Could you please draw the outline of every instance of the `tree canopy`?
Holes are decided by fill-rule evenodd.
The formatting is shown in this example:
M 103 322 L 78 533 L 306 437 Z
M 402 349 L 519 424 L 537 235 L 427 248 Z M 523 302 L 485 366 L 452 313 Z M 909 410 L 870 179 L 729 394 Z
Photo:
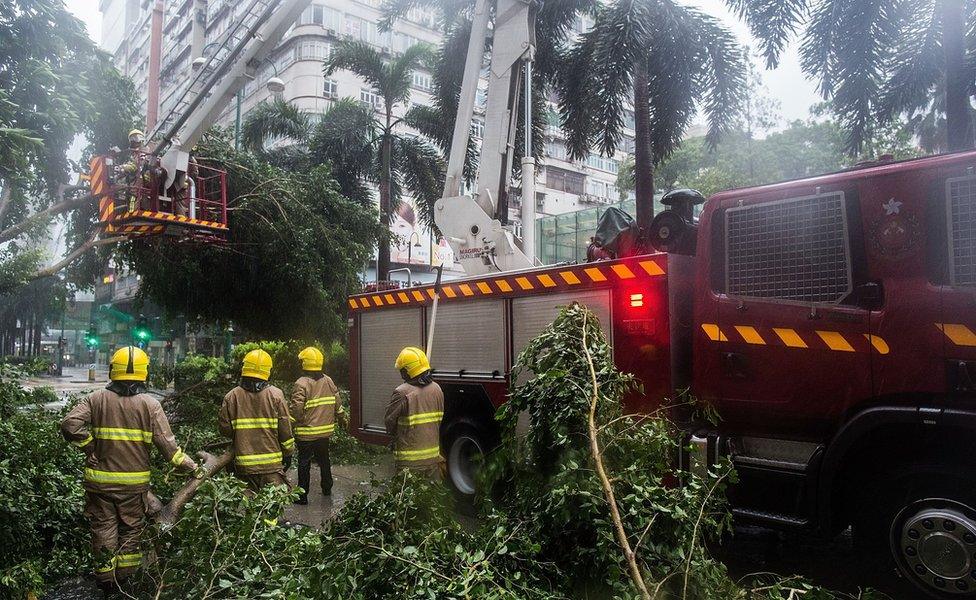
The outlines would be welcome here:
M 121 259 L 142 277 L 140 294 L 172 314 L 183 313 L 189 321 L 232 322 L 236 328 L 252 336 L 280 339 L 333 339 L 343 334 L 346 296 L 359 290 L 359 276 L 380 233 L 375 211 L 343 196 L 325 164 L 300 171 L 288 171 L 273 166 L 249 153 L 235 153 L 226 135 L 211 133 L 197 147 L 197 158 L 203 164 L 224 169 L 228 172 L 229 231 L 226 243 L 208 244 L 180 243 L 158 238 L 137 239 L 121 246 Z

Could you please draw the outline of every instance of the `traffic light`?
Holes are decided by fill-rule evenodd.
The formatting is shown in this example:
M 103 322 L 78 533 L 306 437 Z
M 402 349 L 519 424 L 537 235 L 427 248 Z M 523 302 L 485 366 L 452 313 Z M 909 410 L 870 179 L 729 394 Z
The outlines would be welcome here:
M 93 326 L 88 329 L 85 335 L 85 343 L 87 347 L 92 349 L 98 347 L 99 343 L 99 338 L 96 330 Z
M 133 331 L 133 336 L 138 345 L 142 346 L 148 343 L 152 338 L 152 332 L 148 325 L 147 319 L 144 316 L 140 316 L 137 322 L 137 324 Z

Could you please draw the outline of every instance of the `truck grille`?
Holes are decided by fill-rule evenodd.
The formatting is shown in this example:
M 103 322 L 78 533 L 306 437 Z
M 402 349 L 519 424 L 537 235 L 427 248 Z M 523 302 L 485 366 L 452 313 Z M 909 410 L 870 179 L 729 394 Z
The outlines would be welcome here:
M 947 182 L 948 192 L 948 218 L 950 253 L 951 280 L 953 284 L 965 286 L 976 285 L 976 178 L 967 177 L 965 178 L 951 179 Z
M 726 221 L 726 291 L 731 296 L 804 302 L 837 303 L 850 293 L 852 287 L 845 201 L 843 194 L 837 193 L 784 200 L 727 209 Z

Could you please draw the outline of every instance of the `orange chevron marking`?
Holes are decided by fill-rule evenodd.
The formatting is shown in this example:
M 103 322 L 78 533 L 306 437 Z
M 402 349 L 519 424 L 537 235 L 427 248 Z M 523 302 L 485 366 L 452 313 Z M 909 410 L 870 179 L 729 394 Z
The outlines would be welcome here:
M 372 297 L 373 303 L 374 305 L 378 307 L 383 305 L 383 301 L 381 297 L 378 295 Z
M 606 276 L 603 273 L 599 268 L 595 267 L 584 268 L 584 271 L 590 279 L 594 282 L 603 282 L 607 280 Z
M 611 269 L 622 279 L 631 279 L 637 276 L 624 264 L 616 264 L 611 266 Z
M 664 270 L 654 261 L 640 261 L 639 264 L 646 273 L 651 276 L 659 276 L 665 274 Z
M 557 284 L 555 282 L 548 274 L 540 274 L 536 277 L 542 285 L 547 288 L 556 287 Z
M 524 290 L 531 290 L 535 288 L 530 281 L 525 277 L 516 277 L 516 283 Z
M 441 289 L 447 298 L 455 298 L 457 295 L 452 286 L 445 286 Z
M 393 295 L 391 294 L 385 294 L 384 296 L 384 300 L 385 300 L 387 304 L 392 305 L 396 304 L 396 302 Z
M 409 303 L 409 299 L 407 295 L 403 292 L 399 292 L 396 297 L 403 303 Z
M 563 271 L 559 273 L 560 276 L 567 284 L 574 285 L 581 283 L 581 282 L 574 272 L 570 271 Z
M 513 290 L 511 286 L 506 279 L 499 279 L 495 281 L 495 285 L 499 288 L 501 292 L 506 293 L 512 292 Z
M 460 284 L 458 287 L 463 295 L 468 297 L 474 295 L 474 293 L 470 286 L 466 284 Z
M 481 292 L 486 295 L 489 295 L 493 293 L 493 291 L 487 282 L 480 282 L 480 281 L 475 284 Z
M 413 297 L 419 302 L 423 302 L 424 300 L 423 294 L 418 290 L 414 290 L 412 293 Z
M 436 293 L 434 289 L 435 288 L 428 288 L 426 291 L 430 299 L 432 299 L 435 297 Z

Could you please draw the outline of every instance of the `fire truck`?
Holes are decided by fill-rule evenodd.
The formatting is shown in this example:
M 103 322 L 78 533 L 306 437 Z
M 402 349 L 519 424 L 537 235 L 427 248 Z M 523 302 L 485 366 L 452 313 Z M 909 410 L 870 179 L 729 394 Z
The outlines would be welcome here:
M 656 251 L 579 264 L 533 265 L 531 240 L 517 240 L 506 223 L 515 105 L 521 91 L 530 106 L 533 16 L 527 2 L 498 0 L 494 12 L 507 18 L 494 26 L 482 161 L 470 195 L 461 194 L 463 157 L 487 27 L 489 2 L 480 0 L 476 9 L 444 194 L 435 207 L 435 220 L 470 277 L 445 283 L 363 293 L 349 297 L 351 424 L 357 437 L 371 443 L 387 443 L 383 416 L 391 391 L 400 381 L 393 364 L 401 347 L 427 345 L 446 403 L 440 438 L 451 485 L 461 494 L 475 494 L 478 459 L 499 441 L 494 414 L 516 384 L 511 371 L 520 351 L 553 320 L 560 308 L 577 301 L 595 312 L 612 347 L 617 368 L 637 375 L 644 390 L 625 399 L 629 411 L 648 412 L 685 393 L 713 406 L 720 418 L 717 425 L 676 414 L 689 440 L 686 461 L 713 462 L 729 456 L 740 475 L 730 497 L 736 521 L 829 536 L 851 527 L 857 539 L 892 555 L 901 573 L 927 595 L 942 598 L 976 598 L 976 151 L 895 162 L 886 159 L 833 174 L 720 193 L 706 200 L 690 189 L 665 195 L 666 210 L 651 220 L 649 205 L 637 206 L 639 238 Z M 522 167 L 523 222 L 534 223 L 533 162 L 525 158 Z
M 897 162 L 881 163 L 812 178 L 720 193 L 706 201 L 699 219 L 688 219 L 695 194 L 681 194 L 646 228 L 653 241 L 671 251 L 582 264 L 563 264 L 466 278 L 442 284 L 432 346 L 434 375 L 447 396 L 441 443 L 452 485 L 462 493 L 474 494 L 477 457 L 491 449 L 499 435 L 492 415 L 512 390 L 511 370 L 520 350 L 555 317 L 560 307 L 579 301 L 595 312 L 613 348 L 616 366 L 639 377 L 644 390 L 625 399 L 631 412 L 651 411 L 684 390 L 718 410 L 719 425 L 678 419 L 703 461 L 730 456 L 741 478 L 730 496 L 737 521 L 832 535 L 852 525 L 859 538 L 888 545 L 903 574 L 928 593 L 941 597 L 976 597 L 976 151 Z M 351 422 L 360 439 L 384 444 L 383 411 L 399 376 L 392 366 L 399 349 L 427 340 L 435 288 L 424 286 L 350 296 Z

